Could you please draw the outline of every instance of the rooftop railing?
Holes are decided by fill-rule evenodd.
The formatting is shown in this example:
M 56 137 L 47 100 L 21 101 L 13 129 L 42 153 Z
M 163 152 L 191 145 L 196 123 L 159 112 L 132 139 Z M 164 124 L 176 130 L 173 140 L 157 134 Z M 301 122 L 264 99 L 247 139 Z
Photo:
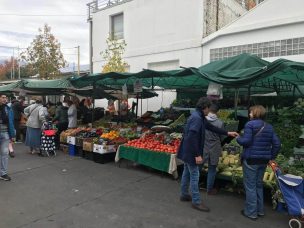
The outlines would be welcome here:
M 114 6 L 121 3 L 129 1 L 130 0 L 96 0 L 87 4 L 88 8 L 88 14 L 87 12 L 88 18 L 88 20 L 91 20 L 92 18 L 92 14 L 99 10 L 113 6 Z

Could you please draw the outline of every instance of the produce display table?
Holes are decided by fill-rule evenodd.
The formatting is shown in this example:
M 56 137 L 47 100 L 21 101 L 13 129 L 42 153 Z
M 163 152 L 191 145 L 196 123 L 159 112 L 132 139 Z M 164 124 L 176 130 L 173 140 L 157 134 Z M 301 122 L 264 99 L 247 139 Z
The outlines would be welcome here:
M 150 150 L 120 145 L 116 153 L 115 161 L 118 162 L 121 158 L 136 162 L 136 163 L 147 166 L 160 171 L 166 172 L 170 174 L 175 178 L 179 177 L 178 176 L 177 169 L 177 165 L 181 164 L 181 162 L 176 158 L 176 154 L 173 154 L 161 152 L 155 152 Z

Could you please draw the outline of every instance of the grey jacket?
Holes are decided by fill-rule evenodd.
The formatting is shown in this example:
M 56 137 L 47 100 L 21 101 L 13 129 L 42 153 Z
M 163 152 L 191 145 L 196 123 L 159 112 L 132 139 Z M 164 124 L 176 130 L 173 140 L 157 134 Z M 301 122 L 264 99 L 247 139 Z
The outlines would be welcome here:
M 205 141 L 203 153 L 204 162 L 205 162 L 212 165 L 217 165 L 222 152 L 221 141 L 227 136 L 222 136 L 218 134 L 212 132 L 208 130 L 206 130 L 205 135 Z M 222 129 L 224 129 L 224 123 L 219 119 L 218 118 L 216 114 L 212 114 L 210 112 L 206 118 L 212 125 Z
M 46 119 L 47 114 L 42 104 L 33 104 L 24 109 L 24 112 L 25 114 L 28 118 L 26 125 L 27 127 L 36 128 L 41 128 L 43 123 L 47 120 Z

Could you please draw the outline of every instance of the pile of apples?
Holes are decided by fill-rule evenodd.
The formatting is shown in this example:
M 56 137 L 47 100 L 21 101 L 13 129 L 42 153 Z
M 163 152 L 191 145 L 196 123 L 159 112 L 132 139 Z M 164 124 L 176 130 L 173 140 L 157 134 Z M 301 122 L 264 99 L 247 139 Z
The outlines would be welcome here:
M 148 135 L 144 137 L 139 139 L 135 139 L 127 142 L 127 143 L 124 145 L 138 148 L 147 149 L 153 151 L 170 153 L 174 154 L 176 154 L 180 144 L 180 140 L 178 139 L 176 139 L 172 140 L 170 144 L 165 144 L 164 141 L 164 137 L 162 137 L 154 135 Z

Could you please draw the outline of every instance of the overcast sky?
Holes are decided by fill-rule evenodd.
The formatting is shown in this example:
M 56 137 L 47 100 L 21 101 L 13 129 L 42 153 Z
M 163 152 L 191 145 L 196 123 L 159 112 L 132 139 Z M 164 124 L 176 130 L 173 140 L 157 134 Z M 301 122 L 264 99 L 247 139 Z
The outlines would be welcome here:
M 65 59 L 71 63 L 75 62 L 77 65 L 77 49 L 72 47 L 80 46 L 80 51 L 81 55 L 80 60 L 81 64 L 89 64 L 89 25 L 87 22 L 87 8 L 86 4 L 91 0 L 0 0 L 0 46 L 18 46 L 22 48 L 27 48 L 38 33 L 38 28 L 42 28 L 46 23 L 51 26 L 53 35 L 58 39 L 61 44 Z M 13 54 L 13 49 L 0 47 L 0 59 L 6 59 Z M 18 15 L 60 15 L 58 16 L 16 16 Z M 67 16 L 69 15 L 80 15 L 78 16 Z

